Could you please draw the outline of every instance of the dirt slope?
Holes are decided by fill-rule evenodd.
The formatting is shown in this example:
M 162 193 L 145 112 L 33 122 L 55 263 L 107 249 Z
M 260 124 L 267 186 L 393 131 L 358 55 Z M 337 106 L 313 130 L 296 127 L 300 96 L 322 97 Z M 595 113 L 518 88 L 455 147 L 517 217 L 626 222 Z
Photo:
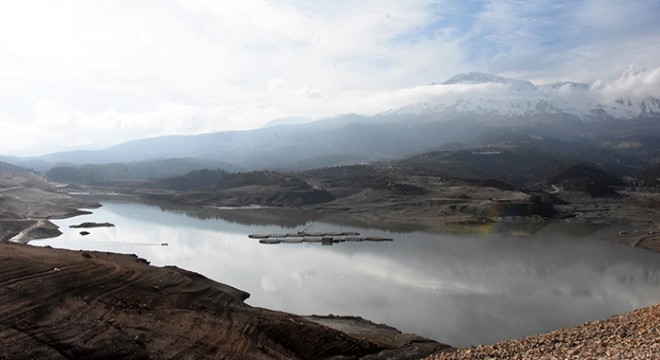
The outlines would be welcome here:
M 376 358 L 418 358 L 441 350 L 447 346 L 414 336 L 403 342 L 384 342 L 371 339 L 369 334 L 355 337 L 298 316 L 251 307 L 243 302 L 249 295 L 244 292 L 210 280 L 198 274 L 173 267 L 160 268 L 151 266 L 135 256 L 107 253 L 74 251 L 35 247 L 27 245 L 4 243 L 0 245 L 0 323 L 0 358 L 17 359 L 57 359 L 74 358 L 97 359 L 160 359 L 169 358 L 196 359 L 271 359 Z M 401 348 L 394 352 L 380 352 L 393 348 Z M 420 349 L 419 342 L 428 345 Z

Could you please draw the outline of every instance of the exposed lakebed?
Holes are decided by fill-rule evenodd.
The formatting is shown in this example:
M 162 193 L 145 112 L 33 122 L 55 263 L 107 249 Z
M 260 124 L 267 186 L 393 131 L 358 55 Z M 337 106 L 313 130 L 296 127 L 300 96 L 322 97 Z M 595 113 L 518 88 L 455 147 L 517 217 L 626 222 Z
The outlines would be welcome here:
M 435 234 L 412 231 L 398 233 L 382 230 L 339 225 L 302 218 L 300 212 L 290 211 L 292 218 L 283 220 L 287 213 L 280 210 L 270 218 L 264 208 L 260 219 L 251 222 L 248 216 L 232 216 L 231 221 L 213 217 L 199 218 L 138 203 L 106 202 L 92 214 L 56 221 L 64 234 L 57 238 L 30 242 L 35 245 L 49 245 L 56 247 L 134 253 L 156 265 L 175 265 L 249 292 L 251 305 L 300 314 L 327 314 L 356 315 L 456 346 L 494 342 L 502 339 L 526 336 L 600 318 L 656 303 L 660 300 L 660 254 L 599 239 L 619 230 L 612 228 L 599 228 L 582 224 L 555 223 L 537 227 L 534 232 L 517 230 L 515 225 L 502 230 L 503 224 L 494 224 L 479 234 Z M 300 231 L 308 227 L 313 232 L 355 231 L 364 235 L 393 238 L 386 242 L 348 242 L 327 246 L 317 243 L 267 245 L 247 236 L 252 233 L 284 233 Z M 90 234 L 84 237 L 68 226 L 83 222 L 109 222 L 117 226 L 88 229 Z M 263 219 L 272 219 L 273 226 Z

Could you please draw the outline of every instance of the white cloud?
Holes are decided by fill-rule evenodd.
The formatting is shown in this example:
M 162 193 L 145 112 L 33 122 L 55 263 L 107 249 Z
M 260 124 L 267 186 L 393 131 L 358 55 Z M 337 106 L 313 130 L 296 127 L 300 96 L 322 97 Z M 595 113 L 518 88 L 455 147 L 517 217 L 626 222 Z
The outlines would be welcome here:
M 638 102 L 646 99 L 650 96 L 660 98 L 660 67 L 650 68 L 652 69 L 637 70 L 634 66 L 631 67 L 617 79 L 613 81 L 606 81 L 602 80 L 595 82 L 592 88 L 603 101 L 614 101 L 618 99 L 630 99 Z
M 133 139 L 171 134 L 192 134 L 208 132 L 216 130 L 217 123 L 222 121 L 222 127 L 239 128 L 241 119 L 236 114 L 235 109 L 224 107 L 196 107 L 173 103 L 162 104 L 152 111 L 146 112 L 123 112 L 111 111 L 96 113 L 86 113 L 78 111 L 62 110 L 58 109 L 56 105 L 49 103 L 42 103 L 37 106 L 38 110 L 35 119 L 17 128 L 21 142 L 20 146 L 24 153 L 31 153 L 40 149 L 39 145 L 57 145 L 72 149 L 84 147 L 93 149 L 112 145 L 122 141 Z
M 660 54 L 656 17 L 658 6 L 637 0 L 622 8 L 617 2 L 586 1 L 578 3 L 486 1 L 457 15 L 449 12 L 458 3 L 454 0 L 375 1 L 227 0 L 151 0 L 96 2 L 82 1 L 29 0 L 0 3 L 0 107 L 3 132 L 0 136 L 0 154 L 32 145 L 103 145 L 140 136 L 255 128 L 274 118 L 292 116 L 318 117 L 350 112 L 376 112 L 430 96 L 439 89 L 419 86 L 444 80 L 459 72 L 478 70 L 539 81 L 557 78 L 578 81 L 609 77 L 634 63 L 643 68 L 655 67 Z M 87 135 L 73 141 L 65 134 L 73 130 Z M 31 131 L 42 130 L 39 138 Z
M 565 2 L 547 1 L 522 2 L 509 0 L 484 1 L 484 7 L 477 15 L 476 24 L 462 36 L 464 50 L 473 52 L 475 56 L 471 60 L 480 70 L 539 81 L 563 80 L 586 81 L 615 75 L 634 63 L 641 67 L 657 67 L 660 56 L 660 45 L 657 41 L 660 27 L 657 17 L 660 12 L 660 3 L 645 1 L 630 1 L 594 0 Z

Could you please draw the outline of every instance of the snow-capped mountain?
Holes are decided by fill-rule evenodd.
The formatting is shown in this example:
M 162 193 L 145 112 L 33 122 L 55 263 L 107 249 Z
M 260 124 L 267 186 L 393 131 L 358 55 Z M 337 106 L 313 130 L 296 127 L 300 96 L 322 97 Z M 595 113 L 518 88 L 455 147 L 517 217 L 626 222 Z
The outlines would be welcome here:
M 605 89 L 599 88 L 598 84 L 589 84 L 573 82 L 558 82 L 536 86 L 531 81 L 511 79 L 496 75 L 477 72 L 459 74 L 444 82 L 432 84 L 433 100 L 413 104 L 378 114 L 391 119 L 400 119 L 404 117 L 411 117 L 418 121 L 427 122 L 448 121 L 466 117 L 479 117 L 481 121 L 504 123 L 523 121 L 550 121 L 557 118 L 591 121 L 604 118 L 629 119 L 644 116 L 660 116 L 660 98 L 648 96 L 643 98 L 613 98 Z
M 508 86 L 510 91 L 528 91 L 536 89 L 535 85 L 528 81 L 524 80 L 516 80 L 503 77 L 496 75 L 478 72 L 471 72 L 469 73 L 457 74 L 450 79 L 442 83 L 443 85 L 466 84 L 504 84 Z

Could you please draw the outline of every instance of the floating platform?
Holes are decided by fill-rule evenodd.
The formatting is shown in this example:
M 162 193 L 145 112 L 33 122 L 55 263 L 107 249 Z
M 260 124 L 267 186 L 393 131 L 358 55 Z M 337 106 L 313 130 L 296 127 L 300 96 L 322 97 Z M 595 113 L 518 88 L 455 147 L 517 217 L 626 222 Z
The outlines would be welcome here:
M 339 237 L 358 236 L 361 234 L 357 232 L 306 232 L 302 232 L 279 234 L 249 234 L 248 237 L 255 239 L 265 239 L 276 238 L 280 239 L 285 238 L 296 238 L 319 237 Z
M 263 238 L 258 241 L 262 244 L 283 244 L 316 243 L 320 243 L 324 245 L 331 245 L 336 243 L 351 242 L 359 242 L 370 241 L 374 242 L 393 241 L 393 238 L 377 237 L 358 237 L 352 236 L 348 237 L 344 236 L 325 236 L 323 237 L 309 237 L 289 238 L 285 237 L 279 238 Z

